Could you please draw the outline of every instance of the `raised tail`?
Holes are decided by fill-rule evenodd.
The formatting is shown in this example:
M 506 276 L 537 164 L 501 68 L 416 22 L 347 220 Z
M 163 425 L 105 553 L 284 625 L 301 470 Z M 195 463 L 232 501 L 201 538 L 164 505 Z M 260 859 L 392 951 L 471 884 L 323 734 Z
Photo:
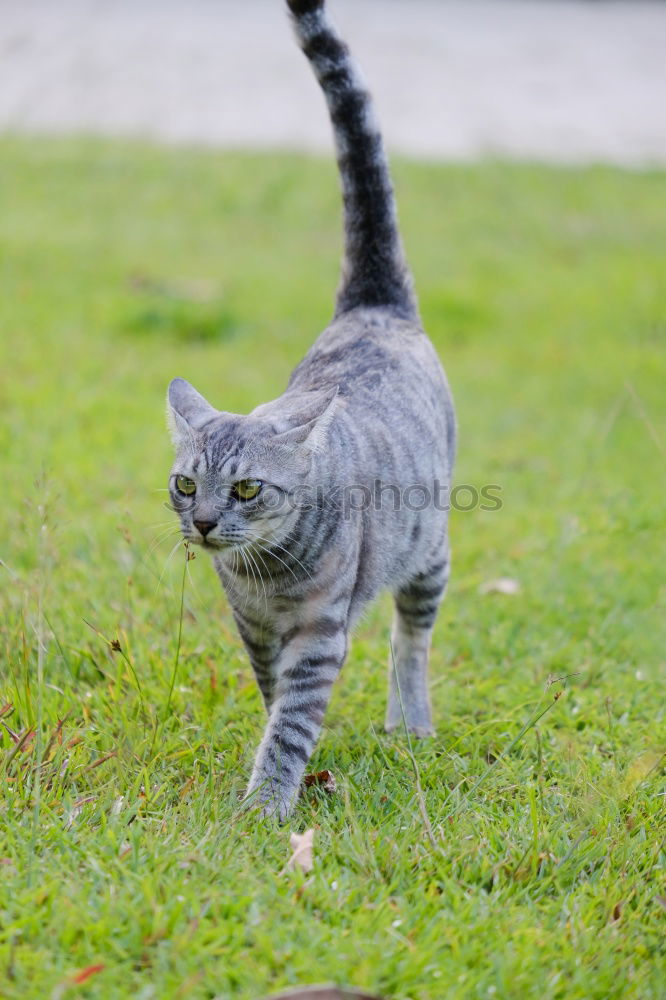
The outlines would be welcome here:
M 405 318 L 415 319 L 418 313 L 410 272 L 407 266 L 399 233 L 393 188 L 381 134 L 375 119 L 371 98 L 345 44 L 326 17 L 323 0 L 287 0 L 294 21 L 297 38 L 315 73 L 326 98 L 333 127 L 344 202 L 345 248 L 341 280 L 337 295 L 336 316 L 359 306 L 386 306 Z

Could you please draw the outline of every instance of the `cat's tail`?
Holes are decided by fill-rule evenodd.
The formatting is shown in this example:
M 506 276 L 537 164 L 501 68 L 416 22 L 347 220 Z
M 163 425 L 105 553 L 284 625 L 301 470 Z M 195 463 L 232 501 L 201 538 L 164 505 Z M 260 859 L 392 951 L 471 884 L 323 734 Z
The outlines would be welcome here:
M 387 306 L 406 318 L 415 319 L 418 313 L 410 272 L 407 266 L 399 233 L 393 189 L 381 134 L 374 116 L 371 98 L 345 44 L 326 17 L 323 0 L 287 0 L 301 47 L 312 65 L 326 98 L 333 126 L 344 201 L 345 249 L 341 281 L 337 295 L 336 316 L 359 306 Z

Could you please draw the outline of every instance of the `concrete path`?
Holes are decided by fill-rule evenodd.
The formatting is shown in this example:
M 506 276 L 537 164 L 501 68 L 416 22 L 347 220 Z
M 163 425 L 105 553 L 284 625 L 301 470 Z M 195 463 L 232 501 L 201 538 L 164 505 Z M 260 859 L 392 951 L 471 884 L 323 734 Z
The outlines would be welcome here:
M 413 156 L 473 159 L 487 154 L 563 162 L 601 160 L 637 165 L 666 162 L 666 3 L 648 0 L 328 0 L 336 20 L 352 43 L 375 93 L 390 146 Z M 294 48 L 281 0 L 0 0 L 0 129 L 33 132 L 85 131 L 113 135 L 140 135 L 168 141 L 234 146 L 330 149 L 330 137 L 322 101 L 302 56 Z

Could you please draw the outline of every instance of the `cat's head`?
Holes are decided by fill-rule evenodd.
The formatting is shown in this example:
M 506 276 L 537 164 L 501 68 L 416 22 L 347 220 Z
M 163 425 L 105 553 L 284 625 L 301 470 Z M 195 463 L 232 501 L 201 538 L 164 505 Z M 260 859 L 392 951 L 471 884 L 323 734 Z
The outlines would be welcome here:
M 171 504 L 180 517 L 182 533 L 187 540 L 219 553 L 232 552 L 235 547 L 256 543 L 261 546 L 284 539 L 294 526 L 304 506 L 315 495 L 317 488 L 314 456 L 322 450 L 337 401 L 337 389 L 294 394 L 261 406 L 246 416 L 217 410 L 184 379 L 176 378 L 168 387 L 167 416 L 176 452 L 169 482 Z

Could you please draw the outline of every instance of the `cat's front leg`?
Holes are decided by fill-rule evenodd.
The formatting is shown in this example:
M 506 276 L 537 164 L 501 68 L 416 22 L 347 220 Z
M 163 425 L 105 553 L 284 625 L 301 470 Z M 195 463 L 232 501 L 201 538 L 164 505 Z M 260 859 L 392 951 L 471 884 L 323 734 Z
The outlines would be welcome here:
M 286 642 L 277 663 L 277 685 L 266 731 L 259 747 L 247 793 L 250 802 L 260 806 L 264 816 L 275 815 L 282 821 L 287 816 L 296 798 L 305 768 L 319 735 L 333 685 L 344 660 L 347 644 L 346 622 L 335 623 L 330 617 L 322 617 L 297 630 Z
M 263 620 L 248 611 L 234 609 L 234 617 L 241 637 L 247 652 L 267 710 L 269 714 L 274 700 L 276 683 L 276 664 L 282 645 L 280 638 L 274 631 L 269 629 Z

